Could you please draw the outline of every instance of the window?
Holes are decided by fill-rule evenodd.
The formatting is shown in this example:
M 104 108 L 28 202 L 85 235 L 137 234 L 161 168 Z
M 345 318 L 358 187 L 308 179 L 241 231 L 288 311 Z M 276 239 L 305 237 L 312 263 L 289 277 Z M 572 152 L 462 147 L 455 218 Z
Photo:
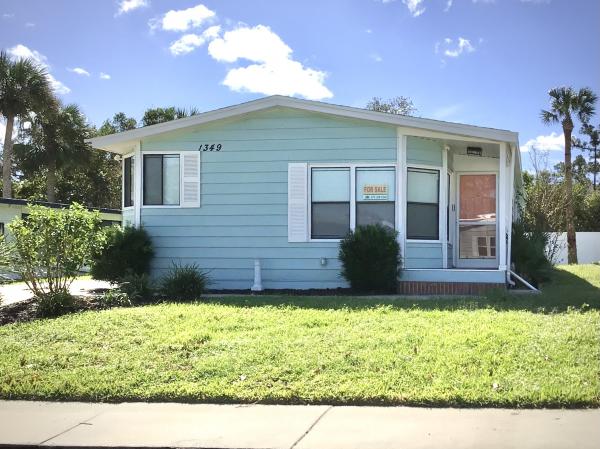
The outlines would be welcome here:
M 143 201 L 144 205 L 180 205 L 180 160 L 179 155 L 167 154 L 161 155 L 143 155 Z
M 356 226 L 361 226 L 378 223 L 393 229 L 395 228 L 395 169 L 391 168 L 356 168 Z
M 460 188 L 459 221 L 459 259 L 496 259 L 496 174 L 470 174 L 460 176 L 459 184 Z
M 316 239 L 336 239 L 343 238 L 350 231 L 350 168 L 312 168 L 311 173 L 311 238 Z
M 439 192 L 440 172 L 436 170 L 409 168 L 407 174 L 407 213 L 406 217 L 407 227 L 407 239 L 430 240 L 439 240 Z
M 124 159 L 124 207 L 130 207 L 134 205 L 134 157 L 129 157 Z

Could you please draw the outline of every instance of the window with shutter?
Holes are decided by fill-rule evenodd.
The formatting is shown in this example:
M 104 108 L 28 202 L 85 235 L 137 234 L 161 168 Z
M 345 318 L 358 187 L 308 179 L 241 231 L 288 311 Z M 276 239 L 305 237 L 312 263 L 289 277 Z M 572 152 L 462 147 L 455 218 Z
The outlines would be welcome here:
M 182 176 L 182 207 L 200 207 L 200 154 L 196 152 L 187 152 L 182 154 L 183 163 Z

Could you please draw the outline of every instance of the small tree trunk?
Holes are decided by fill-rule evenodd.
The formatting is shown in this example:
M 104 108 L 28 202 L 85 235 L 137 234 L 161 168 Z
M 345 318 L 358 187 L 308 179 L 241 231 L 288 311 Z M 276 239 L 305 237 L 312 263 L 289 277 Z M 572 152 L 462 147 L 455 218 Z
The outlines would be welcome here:
M 578 264 L 577 253 L 576 235 L 574 219 L 573 195 L 572 176 L 571 149 L 571 142 L 572 126 L 563 126 L 565 141 L 565 175 L 566 211 L 567 242 L 568 246 L 568 264 Z
M 48 157 L 47 176 L 47 202 L 56 202 L 56 187 L 57 177 L 56 173 L 57 167 L 56 158 L 53 150 L 48 149 L 49 153 Z
M 598 152 L 598 148 L 594 148 L 594 163 L 593 182 L 593 188 L 594 192 L 596 190 L 597 182 L 598 164 L 597 160 Z
M 7 120 L 4 143 L 3 152 L 3 198 L 12 198 L 12 163 L 13 145 L 12 138 L 14 123 L 14 115 L 8 115 Z

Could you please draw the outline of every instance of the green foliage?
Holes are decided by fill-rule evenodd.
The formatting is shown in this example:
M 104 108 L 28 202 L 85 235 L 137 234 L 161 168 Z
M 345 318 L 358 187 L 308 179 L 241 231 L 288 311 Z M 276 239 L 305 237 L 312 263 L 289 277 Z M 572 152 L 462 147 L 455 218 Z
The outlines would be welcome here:
M 132 301 L 128 294 L 117 289 L 111 289 L 107 291 L 97 299 L 97 306 L 104 309 L 108 309 L 116 307 L 129 307 L 132 305 Z
M 374 111 L 402 115 L 414 115 L 417 111 L 417 109 L 410 98 L 402 96 L 399 96 L 384 100 L 380 97 L 374 97 L 367 103 L 366 108 Z
M 199 111 L 195 108 L 186 109 L 184 108 L 177 108 L 173 106 L 172 107 L 160 108 L 162 107 L 154 108 L 150 108 L 145 111 L 142 121 L 143 126 L 147 126 L 170 121 L 199 114 Z
M 512 231 L 511 250 L 512 260 L 515 265 L 516 272 L 535 286 L 539 285 L 539 283 L 548 279 L 551 271 L 552 266 L 546 255 L 546 250 L 548 243 L 548 234 L 538 229 L 534 229 L 528 232 L 524 223 L 520 221 L 513 223 Z
M 349 233 L 340 243 L 339 258 L 342 263 L 342 275 L 350 284 L 352 289 L 361 292 L 396 292 L 398 277 L 401 264 L 400 249 L 396 232 L 379 224 L 374 225 L 360 226 L 353 232 Z
M 139 228 L 128 226 L 123 228 L 114 226 L 106 229 L 106 244 L 101 251 L 95 254 L 91 269 L 91 274 L 93 278 L 113 282 L 120 282 L 126 274 L 135 274 L 140 275 L 148 273 L 154 253 L 150 237 L 144 228 Z
M 79 306 L 77 299 L 66 291 L 58 291 L 56 292 L 48 293 L 37 296 L 37 315 L 41 318 L 47 318 L 56 317 L 70 313 L 77 310 Z
M 16 270 L 36 297 L 41 297 L 48 294 L 67 293 L 70 285 L 82 268 L 90 263 L 92 254 L 99 251 L 105 240 L 104 234 L 100 230 L 101 221 L 99 211 L 91 212 L 78 204 L 72 204 L 69 209 L 56 209 L 35 205 L 29 205 L 29 215 L 25 218 L 17 218 L 8 225 L 14 239 L 14 264 Z
M 146 274 L 138 274 L 128 273 L 123 276 L 120 281 L 119 290 L 127 295 L 133 303 L 147 302 L 151 301 L 154 293 L 154 289 L 150 277 Z
M 179 265 L 174 263 L 172 268 L 169 271 L 161 280 L 161 293 L 169 299 L 175 300 L 186 301 L 192 300 L 200 298 L 209 283 L 208 273 L 201 271 L 196 264 Z
M 104 136 L 137 128 L 137 121 L 131 117 L 127 117 L 125 113 L 119 112 L 114 115 L 112 119 L 104 121 L 102 125 L 96 132 L 96 136 Z

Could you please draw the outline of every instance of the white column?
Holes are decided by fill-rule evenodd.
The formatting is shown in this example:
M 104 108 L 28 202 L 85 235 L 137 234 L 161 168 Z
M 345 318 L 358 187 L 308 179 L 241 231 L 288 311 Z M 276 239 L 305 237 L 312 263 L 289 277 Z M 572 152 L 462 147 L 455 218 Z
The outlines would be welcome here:
M 497 248 L 499 260 L 499 270 L 504 271 L 507 269 L 507 256 L 506 233 L 507 197 L 507 187 L 509 180 L 507 162 L 507 144 L 503 142 L 504 143 L 500 143 L 499 160 L 499 172 L 498 187 L 497 191 L 498 195 L 498 208 L 496 221 L 498 229 L 498 237 Z
M 406 172 L 406 157 L 407 137 L 397 128 L 397 144 L 396 183 L 397 187 L 396 194 L 396 229 L 399 233 L 398 237 L 400 245 L 402 259 L 405 260 L 406 254 L 406 187 L 407 183 Z
M 448 251 L 447 238 L 448 233 L 447 230 L 447 206 L 448 202 L 447 193 L 447 187 L 448 183 L 447 179 L 448 155 L 449 148 L 446 144 L 442 151 L 442 169 L 440 173 L 439 192 L 439 224 L 440 240 L 442 247 L 442 266 L 445 270 L 448 266 L 447 261 L 447 249 Z
M 516 159 L 518 155 L 516 146 L 511 145 L 510 149 L 511 153 L 509 169 L 509 179 L 507 205 L 507 228 L 508 232 L 507 253 L 507 266 L 510 270 L 511 258 L 512 227 L 515 198 L 514 179 L 515 181 L 515 169 Z
M 138 142 L 135 147 L 134 178 L 134 225 L 137 227 L 141 226 L 141 221 L 142 191 L 142 172 L 143 160 L 141 152 L 141 142 Z

